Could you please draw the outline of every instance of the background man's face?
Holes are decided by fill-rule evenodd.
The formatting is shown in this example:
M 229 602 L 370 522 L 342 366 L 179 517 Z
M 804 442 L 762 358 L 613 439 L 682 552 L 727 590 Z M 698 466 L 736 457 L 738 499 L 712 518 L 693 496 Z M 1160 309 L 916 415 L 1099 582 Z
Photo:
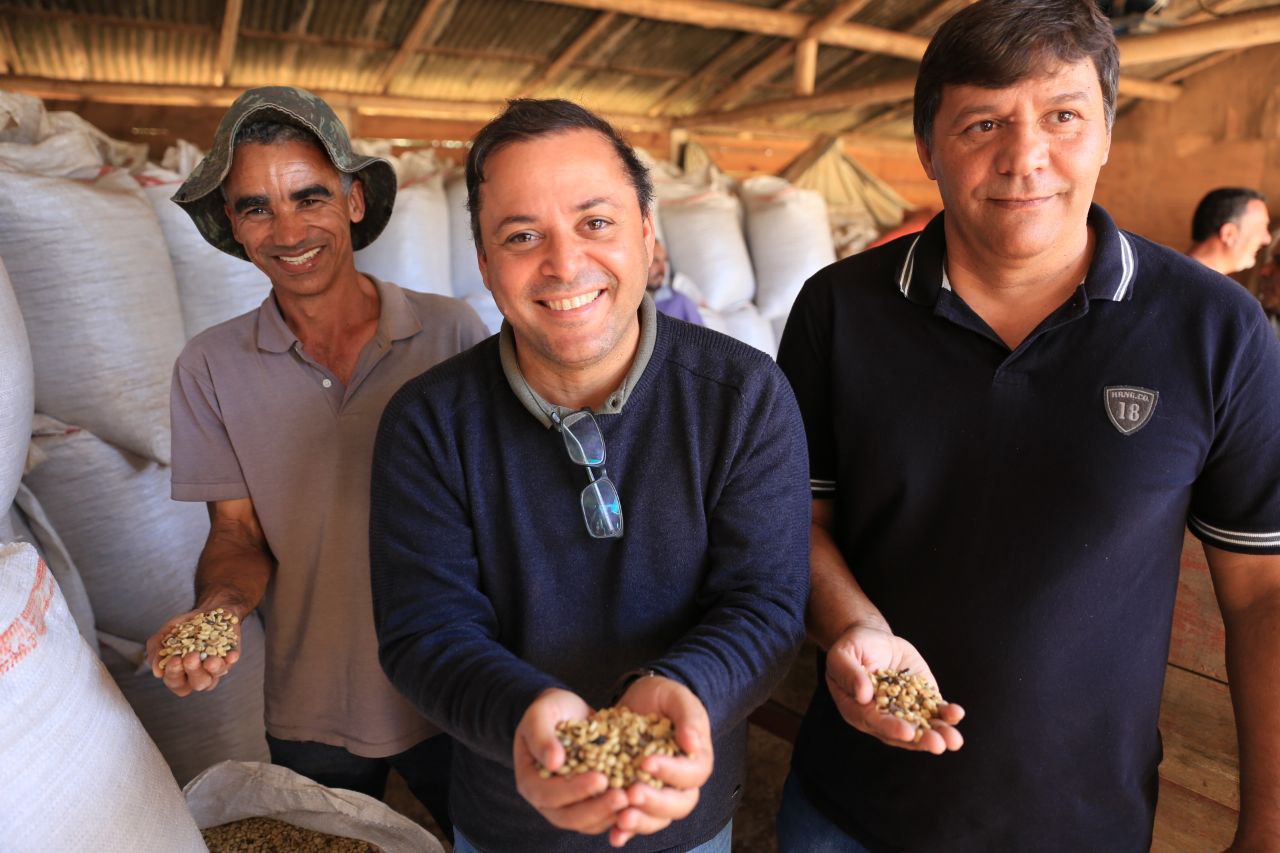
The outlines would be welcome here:
M 648 274 L 648 289 L 657 291 L 665 282 L 668 270 L 668 263 L 667 252 L 664 245 L 659 242 L 655 242 Z
M 948 222 L 969 245 L 980 246 L 984 252 L 1014 261 L 1043 257 L 1073 237 L 1084 224 L 1101 167 L 1106 162 L 1110 142 L 1101 90 L 1093 62 L 1087 59 L 1079 63 L 1050 67 L 1044 73 L 999 90 L 966 85 L 944 87 L 930 142 L 917 138 L 917 148 L 927 174 L 938 182 Z
M 1230 246 L 1235 271 L 1250 269 L 1256 262 L 1258 253 L 1270 243 L 1269 216 L 1265 203 L 1260 200 L 1252 199 L 1248 203 L 1245 211 L 1236 225 L 1233 242 Z
M 250 259 L 267 275 L 278 290 L 301 296 L 316 295 L 326 290 L 345 271 L 354 270 L 350 224 L 362 220 L 365 210 L 361 183 L 354 183 L 349 193 L 343 193 L 340 174 L 319 147 L 298 140 L 267 145 L 243 143 L 235 151 L 232 167 L 223 184 L 227 213 L 236 239 L 241 243 Z
M 479 222 L 482 244 L 477 254 L 482 275 L 502 313 L 513 328 L 522 358 L 533 357 L 554 369 L 591 366 L 608 356 L 638 323 L 637 310 L 645 292 L 654 236 L 651 218 L 642 214 L 634 189 L 616 152 L 606 138 L 591 130 L 574 130 L 510 144 L 490 156 L 485 165 L 485 181 L 481 184 Z

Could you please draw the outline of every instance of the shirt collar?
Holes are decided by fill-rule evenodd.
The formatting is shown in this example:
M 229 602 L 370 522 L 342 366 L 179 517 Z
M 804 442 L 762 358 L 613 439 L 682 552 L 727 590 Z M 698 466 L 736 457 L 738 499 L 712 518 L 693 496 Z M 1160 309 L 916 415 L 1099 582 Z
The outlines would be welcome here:
M 1136 258 L 1131 237 L 1119 230 L 1104 209 L 1096 204 L 1091 204 L 1087 220 L 1095 236 L 1094 252 L 1083 285 L 1088 298 L 1120 301 L 1131 298 L 1136 269 Z M 896 281 L 901 292 L 911 301 L 924 305 L 934 305 L 943 289 L 950 289 L 945 280 L 945 251 L 944 212 L 937 214 L 907 245 L 907 251 L 896 270 Z
M 647 292 L 643 297 L 638 313 L 640 336 L 636 355 L 621 384 L 594 413 L 599 414 L 616 414 L 621 412 L 630 394 L 642 376 L 654 352 L 657 332 L 657 311 L 653 300 Z M 525 379 L 516 355 L 514 333 L 509 323 L 504 319 L 499 334 L 499 352 L 501 364 L 509 387 L 521 403 L 544 427 L 551 428 L 553 424 L 549 413 L 554 410 L 562 417 L 575 410 L 548 402 L 532 389 Z
M 422 322 L 402 289 L 372 276 L 368 276 L 378 290 L 380 313 L 375 338 L 391 342 L 411 337 L 422 330 Z M 257 347 L 268 352 L 283 353 L 292 349 L 298 342 L 298 338 L 288 326 L 271 291 L 258 308 Z

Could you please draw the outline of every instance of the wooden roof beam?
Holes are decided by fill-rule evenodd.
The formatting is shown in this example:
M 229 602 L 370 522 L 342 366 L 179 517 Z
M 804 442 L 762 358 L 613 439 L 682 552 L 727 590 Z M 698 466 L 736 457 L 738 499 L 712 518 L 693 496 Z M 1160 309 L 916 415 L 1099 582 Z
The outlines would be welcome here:
M 739 37 L 727 48 L 719 53 L 709 62 L 664 97 L 648 111 L 650 115 L 661 115 L 675 101 L 700 87 L 719 74 L 722 68 L 754 50 L 763 38 L 756 34 L 747 34 Z M 806 0 L 787 0 L 777 9 L 786 12 L 798 8 Z
M 226 0 L 213 75 L 213 86 L 223 86 L 227 79 L 234 54 L 243 6 L 243 0 Z
M 864 106 L 895 103 L 913 98 L 915 78 L 903 78 L 856 88 L 804 97 L 776 100 L 727 111 L 710 112 L 674 119 L 674 125 L 678 127 L 691 127 L 703 125 L 720 125 L 800 113 L 827 112 Z
M 740 74 L 734 82 L 712 98 L 704 106 L 704 111 L 731 108 L 739 102 L 753 89 L 775 76 L 790 62 L 797 48 L 796 43 L 787 43 L 777 48 L 753 67 Z M 805 82 L 797 77 L 797 91 L 807 83 L 809 92 L 796 91 L 798 95 L 811 94 L 816 80 L 816 54 L 818 42 L 824 34 L 841 24 L 868 4 L 869 0 L 845 0 L 825 15 L 809 24 L 803 35 L 802 42 L 809 41 L 813 45 L 804 49 L 812 52 L 813 72 Z
M 1269 9 L 1264 11 L 1234 15 L 1216 20 L 1170 29 L 1152 35 L 1130 36 L 1119 40 L 1121 66 L 1138 65 L 1194 57 L 1223 50 L 1240 49 L 1262 45 L 1280 43 L 1280 10 Z
M 25 77 L 4 77 L 3 84 L 5 89 L 52 99 L 73 99 L 106 103 L 215 107 L 229 106 L 244 90 L 237 87 L 226 87 L 108 83 Z M 506 105 L 500 101 L 459 101 L 329 90 L 313 90 L 337 111 L 430 118 L 487 121 L 497 115 Z M 633 114 L 601 111 L 601 115 L 621 130 L 665 132 L 671 128 L 671 120 Z
M 427 0 L 403 41 L 379 77 L 374 89 L 380 94 L 385 94 L 394 78 L 418 49 L 435 19 L 448 0 Z
M 817 19 L 795 12 L 751 6 L 724 0 L 533 0 L 538 2 L 616 12 L 641 17 L 708 28 L 736 30 L 792 39 L 804 38 L 807 30 Z M 920 37 L 871 26 L 845 23 L 832 27 L 819 38 L 820 43 L 919 60 L 929 40 Z
M 529 97 L 542 88 L 557 81 L 584 50 L 591 46 L 600 36 L 617 18 L 616 13 L 606 12 L 596 17 L 544 71 L 540 76 L 523 88 L 520 97 Z

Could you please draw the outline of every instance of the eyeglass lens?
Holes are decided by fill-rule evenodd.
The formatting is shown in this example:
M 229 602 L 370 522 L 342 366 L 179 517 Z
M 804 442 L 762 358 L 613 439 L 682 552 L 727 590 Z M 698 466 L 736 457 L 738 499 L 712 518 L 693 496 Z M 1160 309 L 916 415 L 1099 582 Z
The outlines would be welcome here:
M 565 416 L 561 421 L 561 434 L 570 457 L 576 464 L 590 466 L 599 466 L 604 464 L 606 456 L 603 437 L 593 416 L 587 411 L 578 411 Z
M 580 501 L 585 523 L 590 535 L 595 538 L 617 538 L 623 535 L 623 521 L 620 500 L 616 487 L 602 468 L 599 477 L 592 469 L 603 465 L 606 459 L 604 441 L 598 425 L 588 409 L 568 414 L 558 421 L 565 446 L 572 461 L 587 468 L 591 483 L 581 492 Z

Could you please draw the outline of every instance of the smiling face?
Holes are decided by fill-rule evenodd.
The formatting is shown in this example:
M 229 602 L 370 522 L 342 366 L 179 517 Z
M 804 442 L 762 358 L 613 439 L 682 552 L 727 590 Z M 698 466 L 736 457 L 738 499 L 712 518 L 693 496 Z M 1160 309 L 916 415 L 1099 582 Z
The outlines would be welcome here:
M 638 308 L 645 292 L 654 236 L 652 217 L 641 212 L 635 189 L 611 143 L 595 131 L 575 129 L 508 144 L 489 156 L 479 189 L 480 269 L 486 285 L 514 332 L 523 369 L 561 374 L 630 362 L 639 337 Z
M 292 141 L 267 144 L 245 143 L 236 148 L 232 167 L 223 183 L 226 210 L 235 237 L 254 264 L 269 277 L 278 294 L 301 297 L 318 295 L 332 288 L 341 277 L 354 274 L 354 266 L 350 224 L 362 220 L 365 211 L 362 187 L 357 181 L 347 193 L 342 190 L 341 175 L 319 147 L 304 142 Z
M 1100 169 L 1107 159 L 1110 138 L 1100 84 L 1092 60 L 1054 67 L 1006 88 L 991 89 L 967 85 L 945 86 L 934 122 L 931 141 L 917 137 L 917 148 L 926 173 L 937 182 L 945 206 L 948 241 L 958 238 L 976 254 L 995 261 L 1019 264 L 1069 250 L 1085 237 L 1087 215 Z

